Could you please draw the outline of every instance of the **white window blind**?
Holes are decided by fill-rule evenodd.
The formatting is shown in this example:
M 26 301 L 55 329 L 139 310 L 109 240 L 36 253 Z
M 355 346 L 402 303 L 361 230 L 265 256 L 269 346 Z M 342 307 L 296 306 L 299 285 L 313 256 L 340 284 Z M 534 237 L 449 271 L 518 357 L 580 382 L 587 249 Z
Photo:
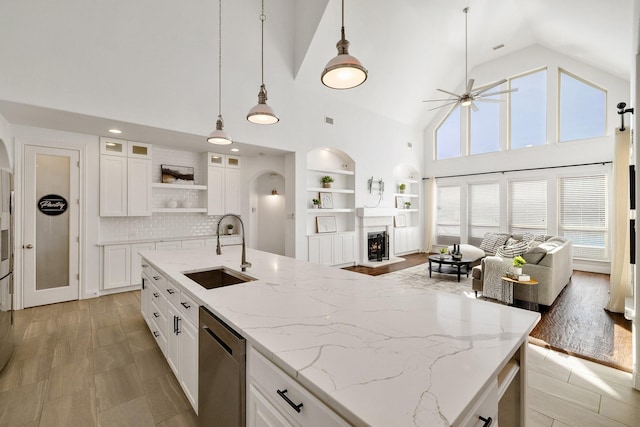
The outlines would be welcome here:
M 448 244 L 459 243 L 460 237 L 460 186 L 439 186 L 437 192 L 436 234 L 436 242 L 439 244 Z
M 480 244 L 486 232 L 499 233 L 500 209 L 499 185 L 496 181 L 492 183 L 486 183 L 470 184 L 468 188 L 469 190 L 469 242 L 472 244 Z
M 547 180 L 541 180 L 519 181 L 513 181 L 509 182 L 509 229 L 511 233 L 516 234 L 532 233 L 535 234 L 547 234 Z
M 560 177 L 560 207 L 559 220 L 560 234 L 573 241 L 573 258 L 595 259 L 599 260 L 608 258 L 608 240 L 607 227 L 608 221 L 607 196 L 607 175 L 592 175 L 590 176 L 568 177 Z

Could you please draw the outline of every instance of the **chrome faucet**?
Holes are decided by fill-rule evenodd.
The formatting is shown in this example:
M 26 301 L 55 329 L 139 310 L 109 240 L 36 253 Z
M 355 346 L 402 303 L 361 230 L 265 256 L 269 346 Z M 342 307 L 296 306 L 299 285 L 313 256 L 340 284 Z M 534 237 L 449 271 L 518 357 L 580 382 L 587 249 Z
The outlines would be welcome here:
M 245 234 L 244 225 L 242 220 L 239 215 L 235 214 L 224 214 L 219 220 L 217 226 L 217 239 L 216 254 L 221 256 L 220 231 L 220 225 L 223 219 L 227 217 L 234 217 L 238 219 L 241 225 L 242 229 L 242 244 L 241 267 L 241 271 L 245 272 L 247 267 L 251 267 L 252 265 L 251 263 L 246 261 L 246 255 Z

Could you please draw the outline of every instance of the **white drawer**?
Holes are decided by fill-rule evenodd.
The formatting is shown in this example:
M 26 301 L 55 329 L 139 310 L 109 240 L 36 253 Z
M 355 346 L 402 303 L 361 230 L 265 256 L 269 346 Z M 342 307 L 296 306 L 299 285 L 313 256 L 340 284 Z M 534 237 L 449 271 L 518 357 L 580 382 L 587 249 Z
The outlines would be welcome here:
M 294 380 L 252 348 L 249 349 L 248 370 L 250 376 L 268 399 L 284 414 L 298 425 L 316 425 L 325 427 L 338 426 L 350 426 L 346 422 Z M 299 412 L 293 407 L 299 405 Z M 289 404 L 284 398 L 291 400 Z
M 155 303 L 155 306 L 160 312 L 162 314 L 166 317 L 167 313 L 167 300 L 152 280 L 149 283 L 151 295 L 152 308 Z
M 158 326 L 153 319 L 151 323 L 152 326 L 151 331 L 152 335 L 155 339 L 163 354 L 166 356 L 167 348 L 167 341 L 166 336 Z M 166 321 L 165 324 L 166 326 Z
M 170 302 L 177 306 L 179 305 L 180 299 L 180 291 L 178 287 L 177 287 L 167 280 L 163 278 L 163 284 L 164 294 Z
M 165 308 L 165 312 L 163 312 L 156 304 L 152 299 L 151 305 L 151 309 L 150 318 L 155 325 L 155 328 L 158 328 L 166 337 L 167 328 L 167 324 L 166 305 Z
M 198 316 L 198 306 L 193 299 L 189 297 L 186 293 L 181 291 L 180 294 L 180 298 L 179 309 L 194 325 L 198 325 L 199 321 Z
M 462 427 L 481 427 L 485 425 L 488 418 L 492 418 L 492 426 L 498 426 L 498 386 L 497 379 L 494 379 L 490 384 L 487 389 L 485 389 L 478 400 L 474 404 L 470 412 L 459 425 Z

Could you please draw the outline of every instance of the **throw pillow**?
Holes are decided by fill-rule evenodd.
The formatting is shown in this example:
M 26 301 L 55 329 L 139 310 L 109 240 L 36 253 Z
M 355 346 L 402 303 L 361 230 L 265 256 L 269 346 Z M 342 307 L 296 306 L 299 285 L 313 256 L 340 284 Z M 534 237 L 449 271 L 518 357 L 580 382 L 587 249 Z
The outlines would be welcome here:
M 513 258 L 519 255 L 523 254 L 528 250 L 529 246 L 528 242 L 524 241 L 509 246 L 505 245 L 498 248 L 496 252 L 496 256 L 499 256 L 503 258 Z
M 546 237 L 546 236 L 542 234 L 524 233 L 522 237 L 523 242 L 524 241 L 533 241 L 544 242 Z
M 505 246 L 511 246 L 516 244 L 520 241 L 512 237 L 509 237 L 505 244 Z
M 522 256 L 528 264 L 537 264 L 546 256 L 547 252 L 544 246 L 540 245 L 536 245 L 523 254 Z
M 482 242 L 480 245 L 480 249 L 484 250 L 486 253 L 490 253 L 492 254 L 496 253 L 497 248 L 505 244 L 508 237 L 507 235 L 501 234 L 490 233 L 486 233 Z

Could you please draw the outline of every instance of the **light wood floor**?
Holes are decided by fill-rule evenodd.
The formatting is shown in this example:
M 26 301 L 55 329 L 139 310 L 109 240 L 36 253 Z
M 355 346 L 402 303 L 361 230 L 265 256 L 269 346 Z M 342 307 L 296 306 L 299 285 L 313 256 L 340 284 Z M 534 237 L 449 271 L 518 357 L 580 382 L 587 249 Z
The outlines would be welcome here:
M 0 374 L 0 426 L 58 426 L 62 427 L 119 426 L 197 426 L 196 417 L 150 333 L 140 314 L 140 292 L 136 291 L 89 300 L 70 302 L 17 311 L 15 330 L 19 340 L 13 358 Z M 640 418 L 640 393 L 631 388 L 631 374 L 536 346 L 530 345 L 528 420 L 531 427 L 638 426 Z

